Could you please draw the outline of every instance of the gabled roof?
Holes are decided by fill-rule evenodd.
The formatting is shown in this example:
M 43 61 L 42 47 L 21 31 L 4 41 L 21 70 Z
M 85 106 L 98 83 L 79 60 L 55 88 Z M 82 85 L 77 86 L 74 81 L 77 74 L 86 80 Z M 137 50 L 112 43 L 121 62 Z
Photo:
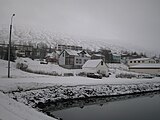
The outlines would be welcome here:
M 96 67 L 101 63 L 102 59 L 96 59 L 92 60 L 88 60 L 82 67 L 83 68 L 95 68 Z
M 64 50 L 70 55 L 76 56 L 80 56 L 78 54 L 80 51 L 71 50 L 69 49 Z
M 80 53 L 85 52 L 84 56 L 85 55 L 87 57 L 91 57 L 86 51 L 82 50 L 77 51 L 68 49 L 66 49 L 62 51 L 60 55 L 65 51 L 70 55 L 73 56 L 79 56 Z

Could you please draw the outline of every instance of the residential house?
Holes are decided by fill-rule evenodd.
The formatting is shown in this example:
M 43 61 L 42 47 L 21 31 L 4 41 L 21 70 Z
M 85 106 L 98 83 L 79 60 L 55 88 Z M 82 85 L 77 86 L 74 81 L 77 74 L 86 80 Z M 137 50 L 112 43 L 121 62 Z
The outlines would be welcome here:
M 66 68 L 81 68 L 86 61 L 90 59 L 91 59 L 91 57 L 86 51 L 82 50 L 83 51 L 78 51 L 67 49 L 66 49 L 62 51 L 59 57 L 59 65 Z
M 91 59 L 93 60 L 88 60 L 82 67 L 83 71 L 89 73 L 99 73 L 105 75 L 103 76 L 108 76 L 108 70 L 109 68 L 108 67 L 102 59 L 93 59 L 95 60 Z
M 128 60 L 128 63 L 126 63 L 130 66 L 134 66 L 135 65 L 145 63 L 143 64 L 152 63 L 156 63 L 156 61 L 154 59 L 150 58 L 138 58 L 136 59 L 132 59 Z

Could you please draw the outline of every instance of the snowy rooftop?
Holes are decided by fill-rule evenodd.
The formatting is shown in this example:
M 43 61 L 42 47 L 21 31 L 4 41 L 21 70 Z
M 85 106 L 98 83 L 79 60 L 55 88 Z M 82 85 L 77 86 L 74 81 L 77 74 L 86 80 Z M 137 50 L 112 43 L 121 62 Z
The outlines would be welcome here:
M 92 54 L 99 57 L 104 57 L 104 55 L 98 54 Z
M 140 64 L 133 66 L 129 67 L 132 68 L 160 68 L 160 64 L 153 64 L 155 63 L 151 64 L 152 63 L 148 64 Z
M 92 67 L 91 68 L 97 67 L 97 65 L 103 60 L 99 59 L 94 59 L 96 60 L 89 60 L 81 67 L 86 68 L 87 67 L 88 68 Z
M 118 57 L 122 55 L 115 53 L 111 54 L 114 56 L 118 56 Z
M 69 55 L 78 56 L 78 53 L 81 51 L 69 50 L 71 49 L 66 49 L 66 51 Z
M 150 60 L 152 58 L 138 58 L 136 59 L 130 59 L 132 60 L 139 61 L 146 60 Z
M 70 55 L 76 56 L 80 56 L 78 54 L 82 52 L 84 50 L 77 51 L 68 49 L 64 50 Z M 87 57 L 92 57 L 85 51 L 86 54 L 84 55 Z

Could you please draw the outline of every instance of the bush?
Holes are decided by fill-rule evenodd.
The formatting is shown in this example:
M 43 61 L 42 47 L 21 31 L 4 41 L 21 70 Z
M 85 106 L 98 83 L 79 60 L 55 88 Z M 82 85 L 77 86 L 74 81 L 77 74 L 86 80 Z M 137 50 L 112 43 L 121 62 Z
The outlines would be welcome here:
M 74 76 L 74 74 L 72 73 L 64 73 L 64 76 Z
M 87 75 L 87 73 L 83 72 L 81 72 L 76 75 L 78 76 L 82 76 L 86 77 Z
M 23 63 L 17 63 L 16 66 L 16 68 L 23 70 L 26 70 L 28 67 L 28 65 Z
M 119 73 L 121 74 L 117 74 L 116 77 L 117 78 L 131 78 L 129 79 L 134 78 L 137 76 L 135 74 L 123 73 Z

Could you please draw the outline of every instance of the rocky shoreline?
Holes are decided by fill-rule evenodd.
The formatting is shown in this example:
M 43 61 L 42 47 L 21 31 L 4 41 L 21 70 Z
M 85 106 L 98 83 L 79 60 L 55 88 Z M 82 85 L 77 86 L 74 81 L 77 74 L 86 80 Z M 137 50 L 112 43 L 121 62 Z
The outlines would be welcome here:
M 110 85 L 89 85 L 69 86 L 51 86 L 43 88 L 38 89 L 34 89 L 26 90 L 20 89 L 16 91 L 11 91 L 4 94 L 8 94 L 8 96 L 19 102 L 23 103 L 34 108 L 41 109 L 51 104 L 56 102 L 68 100 L 83 99 L 97 97 L 108 97 L 121 96 L 138 94 L 145 93 L 149 92 L 160 91 L 160 82 L 156 82 L 158 83 L 150 83 L 132 84 L 114 85 L 108 84 Z

